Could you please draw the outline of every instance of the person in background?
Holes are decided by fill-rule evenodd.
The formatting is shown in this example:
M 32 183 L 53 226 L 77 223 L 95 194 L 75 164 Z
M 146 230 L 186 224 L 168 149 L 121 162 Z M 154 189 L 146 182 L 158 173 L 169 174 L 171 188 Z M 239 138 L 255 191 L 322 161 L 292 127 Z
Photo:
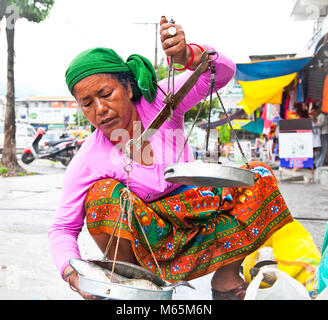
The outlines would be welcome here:
M 298 102 L 299 103 L 295 103 L 294 106 L 295 111 L 298 118 L 302 119 L 309 118 L 308 109 L 307 111 L 306 105 L 305 107 L 302 103 Z
M 318 167 L 317 166 L 317 162 L 320 155 L 321 145 L 320 133 L 321 133 L 320 127 L 317 126 L 317 119 L 320 113 L 320 110 L 318 106 L 314 105 L 311 110 L 310 115 L 310 117 L 312 121 L 313 143 L 314 164 L 314 168 Z
M 328 145 L 328 115 L 324 113 L 323 114 L 319 108 L 318 107 L 318 111 L 314 111 L 318 113 L 318 114 L 314 119 L 313 117 L 313 121 L 316 127 L 320 128 L 320 135 L 321 147 L 320 154 L 316 162 L 316 167 L 320 167 L 325 165 L 325 160 L 327 155 Z

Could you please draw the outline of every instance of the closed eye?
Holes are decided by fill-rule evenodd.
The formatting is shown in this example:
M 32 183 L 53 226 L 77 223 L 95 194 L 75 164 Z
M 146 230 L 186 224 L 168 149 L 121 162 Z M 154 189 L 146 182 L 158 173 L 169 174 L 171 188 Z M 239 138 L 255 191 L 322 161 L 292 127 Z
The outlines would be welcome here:
M 93 103 L 91 101 L 83 104 L 82 103 L 82 107 L 87 107 L 91 105 Z
M 98 91 L 98 95 L 102 98 L 107 98 L 111 95 L 114 90 L 115 89 L 111 86 L 106 86 L 104 87 Z
M 103 98 L 107 98 L 112 94 L 112 90 L 111 92 L 109 92 L 100 96 Z

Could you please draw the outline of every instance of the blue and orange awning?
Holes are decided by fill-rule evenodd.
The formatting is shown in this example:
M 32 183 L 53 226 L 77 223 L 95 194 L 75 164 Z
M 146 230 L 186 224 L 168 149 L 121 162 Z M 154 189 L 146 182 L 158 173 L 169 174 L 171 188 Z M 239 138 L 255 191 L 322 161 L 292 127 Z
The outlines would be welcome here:
M 294 58 L 274 60 L 268 60 L 256 62 L 237 64 L 235 78 L 239 83 L 243 91 L 243 100 L 238 105 L 242 106 L 246 113 L 250 114 L 262 105 L 266 103 L 278 104 L 282 104 L 282 95 L 284 87 L 288 86 L 296 77 L 298 72 L 304 68 L 312 59 L 312 57 L 307 57 L 303 58 Z

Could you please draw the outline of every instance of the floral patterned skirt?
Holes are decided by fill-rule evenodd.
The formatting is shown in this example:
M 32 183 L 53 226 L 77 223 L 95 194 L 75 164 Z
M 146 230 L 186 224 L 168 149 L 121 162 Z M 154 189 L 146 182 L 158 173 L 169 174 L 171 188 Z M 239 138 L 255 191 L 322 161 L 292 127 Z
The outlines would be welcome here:
M 133 201 L 133 216 L 130 230 L 125 213 L 121 224 L 119 222 L 120 237 L 130 240 L 136 258 L 141 265 L 159 276 L 158 270 L 139 224 L 134 215 L 138 215 L 140 222 L 165 279 L 171 283 L 182 279 L 189 280 L 208 274 L 223 266 L 244 258 L 259 247 L 276 231 L 293 219 L 278 188 L 276 179 L 271 169 L 262 162 L 250 162 L 250 167 L 256 174 L 257 181 L 252 188 L 225 188 L 195 187 L 174 195 L 168 196 L 151 203 L 146 203 L 132 193 Z M 92 236 L 103 232 L 111 234 L 118 219 L 120 211 L 120 193 L 125 186 L 113 179 L 104 179 L 96 182 L 90 187 L 85 200 L 86 221 L 88 229 Z

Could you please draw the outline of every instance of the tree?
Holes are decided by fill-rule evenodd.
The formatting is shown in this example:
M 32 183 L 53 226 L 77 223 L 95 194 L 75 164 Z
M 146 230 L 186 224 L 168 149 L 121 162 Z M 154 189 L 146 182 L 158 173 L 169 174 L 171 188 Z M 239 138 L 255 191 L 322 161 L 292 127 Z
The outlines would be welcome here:
M 7 100 L 5 116 L 4 131 L 4 145 L 2 155 L 2 162 L 3 166 L 7 167 L 9 175 L 14 175 L 18 172 L 24 170 L 18 165 L 16 152 L 15 125 L 15 94 L 14 71 L 14 45 L 15 25 L 18 18 L 25 18 L 29 21 L 38 23 L 44 20 L 48 15 L 54 3 L 54 0 L 35 0 L 31 1 L 27 0 L 0 0 L 0 22 L 5 16 L 6 20 L 7 53 Z
M 218 138 L 221 144 L 226 144 L 230 142 L 230 136 L 231 138 L 230 132 L 230 128 L 228 124 L 227 123 L 219 127 L 218 132 L 219 130 Z
M 86 127 L 90 126 L 90 123 L 87 119 L 83 113 L 80 109 L 77 109 L 77 111 L 74 115 L 74 121 L 76 125 Z
M 219 106 L 218 99 L 213 97 L 211 111 L 210 110 L 210 104 L 208 100 L 206 100 L 203 106 L 197 119 L 196 123 L 207 122 L 208 118 L 209 112 L 211 112 L 211 117 L 216 114 L 220 111 L 218 107 Z M 203 103 L 203 100 L 185 113 L 185 122 L 194 122 L 198 113 L 199 109 Z

